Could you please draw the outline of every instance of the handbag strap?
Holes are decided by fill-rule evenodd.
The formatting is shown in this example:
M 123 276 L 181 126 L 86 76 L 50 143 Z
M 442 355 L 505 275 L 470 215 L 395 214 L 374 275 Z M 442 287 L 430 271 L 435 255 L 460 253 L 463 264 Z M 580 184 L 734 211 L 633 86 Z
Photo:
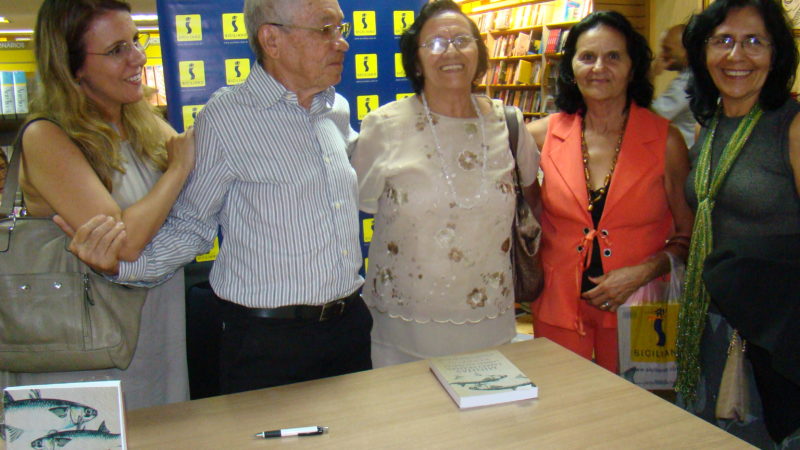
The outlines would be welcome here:
M 506 123 L 509 135 L 509 147 L 515 162 L 515 182 L 517 193 L 521 195 L 520 179 L 519 167 L 517 163 L 517 150 L 519 138 L 519 123 L 515 107 L 507 105 L 505 105 L 504 110 Z
M 22 140 L 22 136 L 29 125 L 40 120 L 50 120 L 45 118 L 37 118 L 27 122 L 20 128 L 14 141 L 12 154 L 9 163 L 3 191 L 2 201 L 0 204 L 0 219 L 10 218 L 13 212 L 15 206 L 22 206 L 21 203 L 17 205 L 17 199 L 21 197 L 19 183 L 19 174 L 23 149 Z

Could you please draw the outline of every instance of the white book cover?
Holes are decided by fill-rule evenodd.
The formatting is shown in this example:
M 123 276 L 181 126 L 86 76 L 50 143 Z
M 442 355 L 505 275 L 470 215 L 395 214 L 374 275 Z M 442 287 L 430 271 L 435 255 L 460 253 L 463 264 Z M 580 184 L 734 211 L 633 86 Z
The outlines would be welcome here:
M 3 115 L 14 115 L 16 112 L 14 101 L 13 73 L 9 71 L 0 71 L 0 103 Z
M 36 449 L 76 449 L 83 450 L 126 449 L 124 414 L 120 381 L 99 381 L 93 382 L 19 386 L 5 388 L 3 401 L 4 423 L 0 427 L 7 450 Z
M 27 81 L 25 72 L 21 71 L 13 71 L 13 78 L 14 94 L 16 114 L 20 115 L 24 115 L 28 113 L 28 101 L 29 103 Z
M 461 409 L 502 403 L 538 397 L 538 387 L 516 366 L 500 352 L 496 350 L 432 358 L 429 361 L 430 368 L 436 377 L 451 397 Z

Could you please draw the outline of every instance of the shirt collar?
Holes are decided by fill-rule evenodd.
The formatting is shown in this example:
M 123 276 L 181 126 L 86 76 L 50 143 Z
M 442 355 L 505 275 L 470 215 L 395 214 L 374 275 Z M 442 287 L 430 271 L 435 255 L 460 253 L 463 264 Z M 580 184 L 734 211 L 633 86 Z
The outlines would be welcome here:
M 298 104 L 296 93 L 290 91 L 264 69 L 257 60 L 252 65 L 250 73 L 245 83 L 248 96 L 253 99 L 256 103 L 268 108 L 281 101 L 293 104 Z M 315 95 L 312 102 L 311 113 L 320 113 L 328 111 L 333 107 L 335 99 L 335 90 L 332 86 Z

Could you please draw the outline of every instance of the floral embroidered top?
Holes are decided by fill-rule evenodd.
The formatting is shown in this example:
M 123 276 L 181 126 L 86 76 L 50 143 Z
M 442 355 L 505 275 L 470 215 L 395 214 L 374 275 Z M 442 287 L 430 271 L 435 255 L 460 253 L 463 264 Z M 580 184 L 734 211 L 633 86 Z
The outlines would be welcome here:
M 363 297 L 369 306 L 396 318 L 423 323 L 431 321 L 460 324 L 494 318 L 513 309 L 513 283 L 509 258 L 510 236 L 515 206 L 513 183 L 514 161 L 509 149 L 509 142 L 502 102 L 493 99 L 491 109 L 482 113 L 483 124 L 476 118 L 451 118 L 432 113 L 435 138 L 419 97 L 413 96 L 386 105 L 364 117 L 360 136 L 351 155 L 351 161 L 358 175 L 360 209 L 375 216 Z M 532 184 L 538 172 L 539 153 L 518 112 L 519 128 L 518 156 L 523 187 Z

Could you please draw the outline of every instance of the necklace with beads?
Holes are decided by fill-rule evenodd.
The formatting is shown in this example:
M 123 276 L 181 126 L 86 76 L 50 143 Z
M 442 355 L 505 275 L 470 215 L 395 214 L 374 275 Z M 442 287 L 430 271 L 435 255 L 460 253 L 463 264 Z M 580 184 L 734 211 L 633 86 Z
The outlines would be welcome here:
M 448 186 L 453 202 L 462 209 L 470 209 L 476 206 L 483 201 L 486 201 L 487 186 L 486 165 L 487 167 L 488 146 L 486 143 L 486 137 L 484 120 L 474 95 L 470 95 L 470 99 L 478 119 L 481 136 L 481 140 L 480 147 L 482 155 L 480 156 L 481 170 L 481 180 L 477 193 L 469 197 L 459 198 L 456 193 L 454 182 L 455 175 L 448 169 L 439 138 L 437 134 L 431 111 L 428 105 L 424 91 L 421 96 L 423 106 L 426 118 L 434 140 L 435 148 L 441 164 L 441 172 Z M 480 157 L 470 151 L 464 150 L 458 154 L 458 161 L 472 161 Z
M 594 192 L 591 187 L 591 180 L 589 166 L 589 157 L 588 146 L 585 138 L 586 118 L 584 117 L 581 122 L 581 145 L 582 157 L 586 182 L 586 186 L 589 200 L 587 210 L 591 212 L 595 204 L 601 200 L 607 191 L 619 156 L 628 118 L 628 114 L 625 115 L 622 126 L 617 142 L 610 168 L 604 179 L 603 185 Z

